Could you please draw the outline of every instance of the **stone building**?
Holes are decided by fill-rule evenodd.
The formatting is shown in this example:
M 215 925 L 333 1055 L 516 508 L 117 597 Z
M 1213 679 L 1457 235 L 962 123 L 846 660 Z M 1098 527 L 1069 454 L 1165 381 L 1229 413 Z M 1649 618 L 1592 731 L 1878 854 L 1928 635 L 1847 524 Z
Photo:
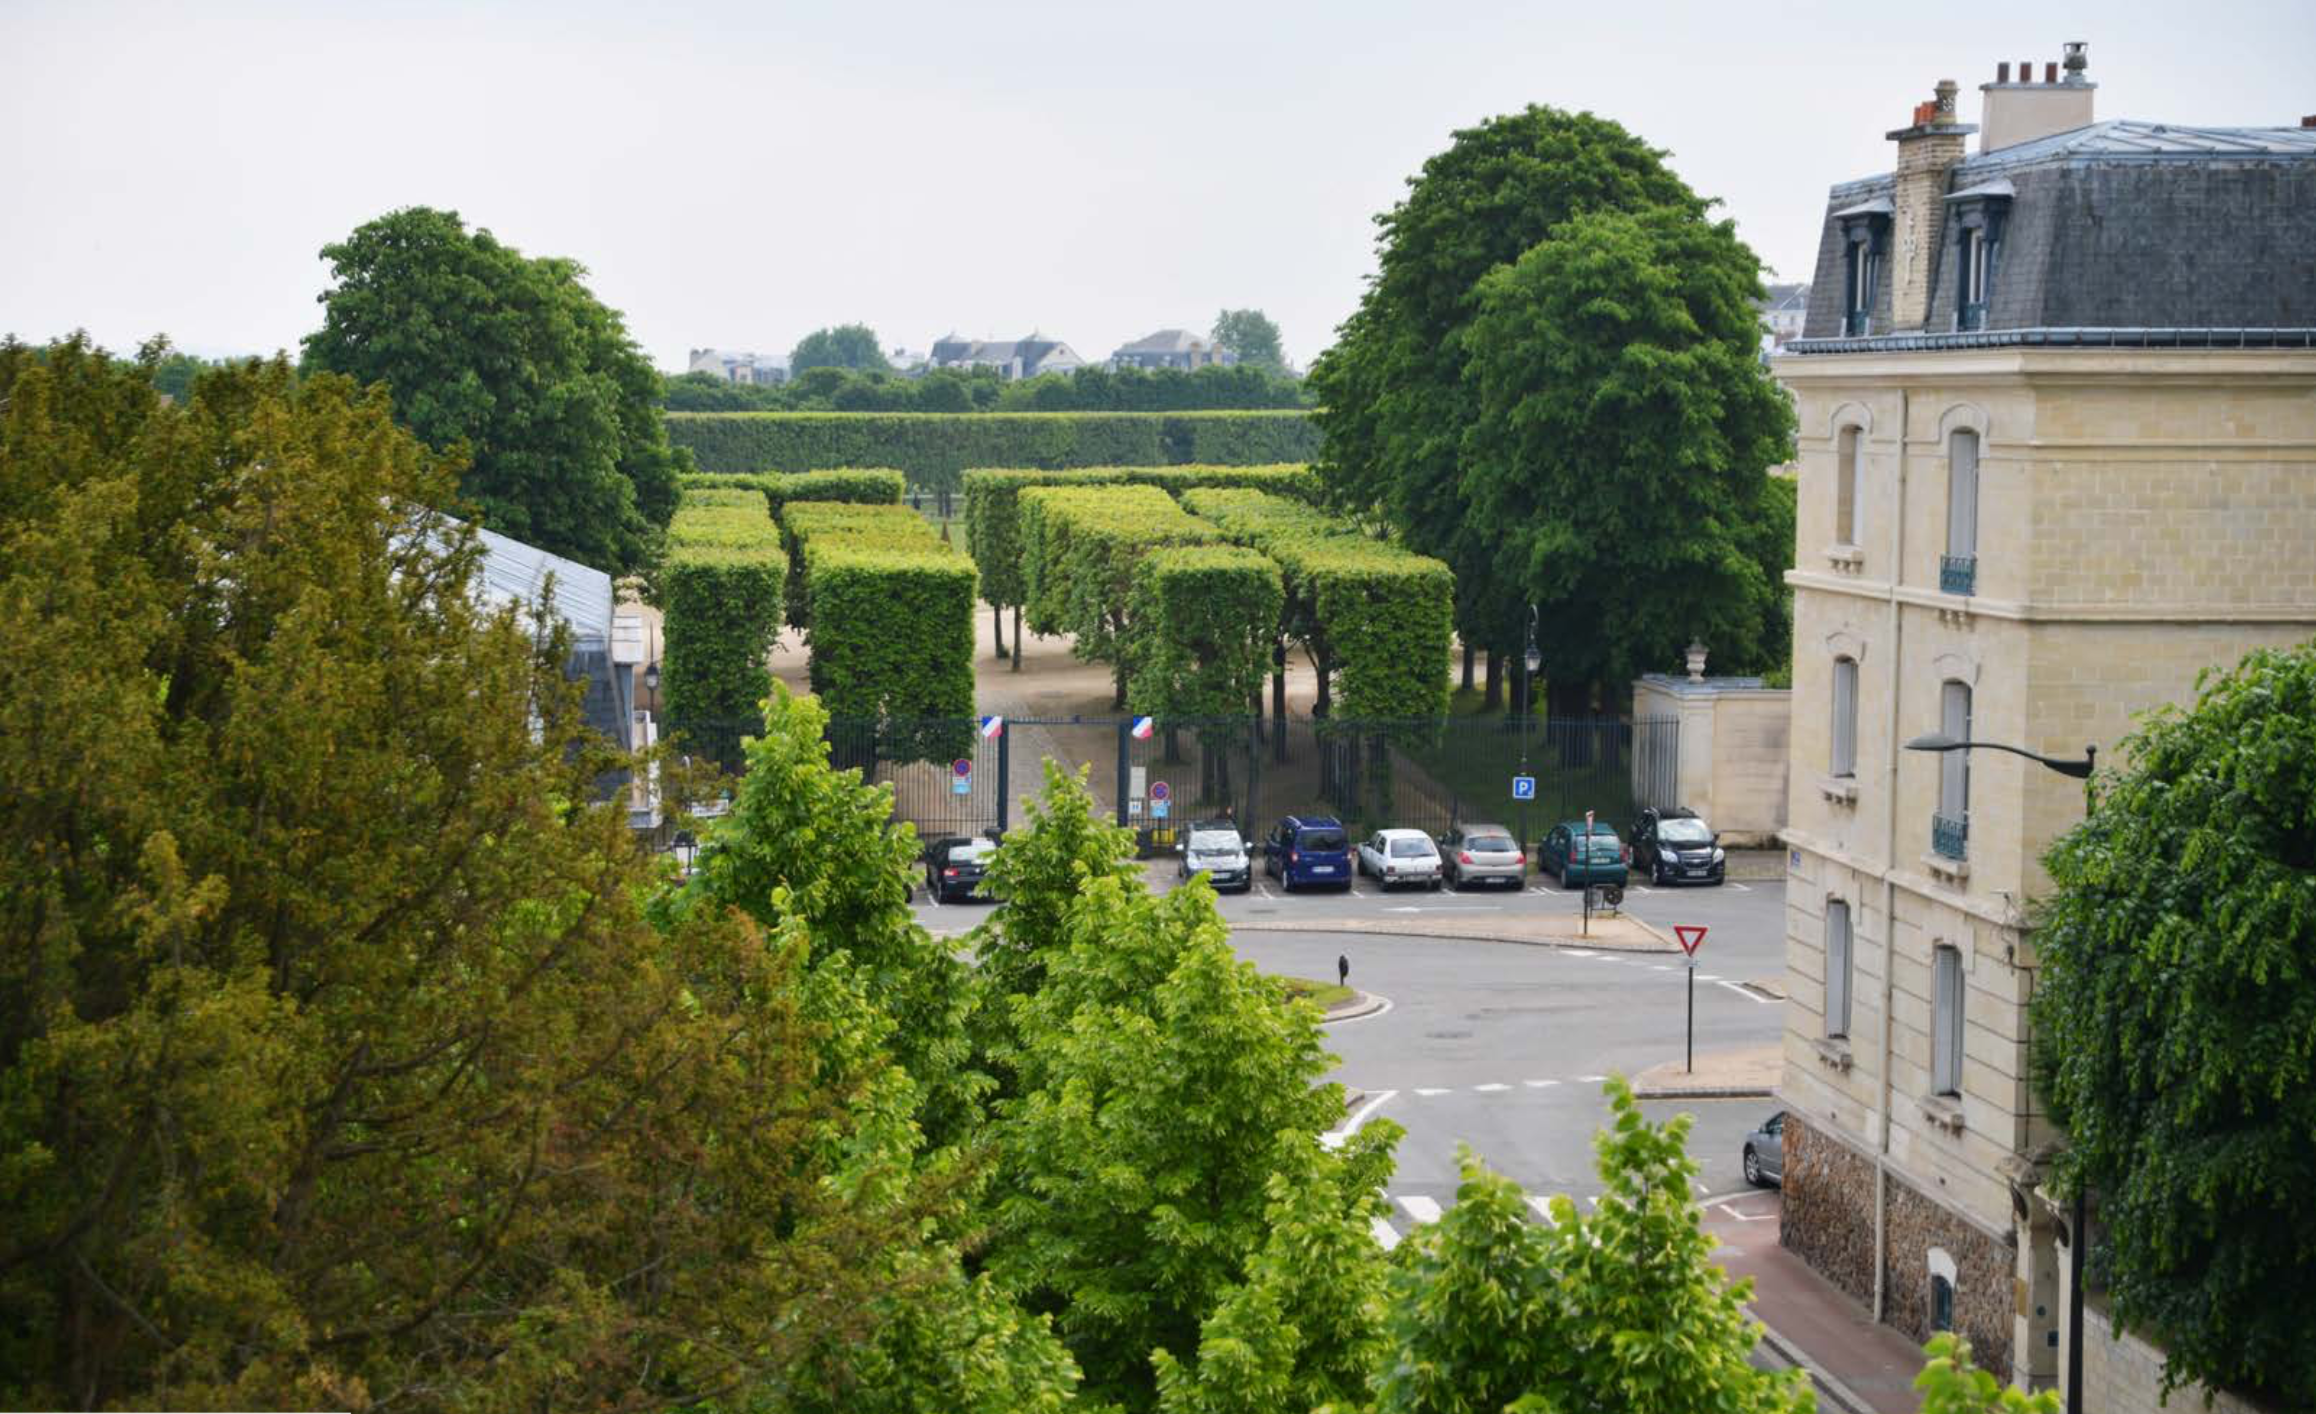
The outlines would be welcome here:
M 2192 699 L 2200 670 L 2316 635 L 2316 128 L 2207 128 L 2095 119 L 2081 45 L 2064 62 L 1981 86 L 1984 141 L 1971 153 L 1949 80 L 1894 133 L 1895 170 L 1831 188 L 1804 333 L 1773 364 L 1798 401 L 1800 470 L 1788 831 L 1784 1242 L 1890 1325 L 1918 1339 L 1952 1327 L 2022 1386 L 2064 1384 L 2066 1222 L 2036 1189 L 2056 1135 L 2029 1084 L 2025 1009 L 2037 971 L 2026 905 L 2047 883 L 2038 859 L 2084 810 L 2082 785 L 2014 755 L 1904 750 L 1932 732 L 2068 758 L 2117 744 L 2143 710 Z M 2091 1410 L 2152 1407 L 2155 1391 L 2106 1368 L 2086 1372 Z M 2118 1348 L 2101 1327 L 2084 1345 L 2092 1361 Z

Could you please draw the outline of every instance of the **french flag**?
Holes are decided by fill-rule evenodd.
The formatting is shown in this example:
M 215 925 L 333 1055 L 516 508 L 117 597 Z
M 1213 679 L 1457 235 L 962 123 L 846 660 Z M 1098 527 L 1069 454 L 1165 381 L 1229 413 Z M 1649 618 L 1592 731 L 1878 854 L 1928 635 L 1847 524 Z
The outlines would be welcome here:
M 1002 734 L 1004 719 L 1001 715 L 991 715 L 980 718 L 980 734 L 987 739 L 996 739 Z
M 1154 733 L 1154 719 L 1148 715 L 1135 718 L 1131 730 L 1131 736 L 1137 740 L 1146 740 L 1151 739 Z

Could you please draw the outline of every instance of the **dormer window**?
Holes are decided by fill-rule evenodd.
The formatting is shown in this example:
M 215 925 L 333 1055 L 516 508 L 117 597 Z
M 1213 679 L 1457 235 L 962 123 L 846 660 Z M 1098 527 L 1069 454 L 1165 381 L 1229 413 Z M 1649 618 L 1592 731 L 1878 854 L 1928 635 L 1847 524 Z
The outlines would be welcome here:
M 1845 254 L 1843 334 L 1849 337 L 1862 337 L 1869 332 L 1885 252 L 1893 205 L 1888 199 L 1877 199 L 1834 213 L 1843 233 Z
M 2002 230 L 2013 194 L 2010 182 L 2001 180 L 1965 189 L 1948 197 L 1948 224 L 1955 237 L 1955 329 L 1966 331 L 1986 328 L 1987 312 L 1998 269 Z

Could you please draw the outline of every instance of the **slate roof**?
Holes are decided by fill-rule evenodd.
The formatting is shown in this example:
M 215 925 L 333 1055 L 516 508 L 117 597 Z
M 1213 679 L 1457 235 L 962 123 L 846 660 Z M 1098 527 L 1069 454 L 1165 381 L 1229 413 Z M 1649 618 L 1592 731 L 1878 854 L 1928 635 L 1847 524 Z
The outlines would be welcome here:
M 1957 331 L 1953 228 L 1933 256 L 1929 318 L 1922 330 L 1891 330 L 1887 264 L 1866 338 L 1841 337 L 1846 289 L 1840 215 L 1880 208 L 1894 193 L 1887 173 L 1831 187 L 1804 339 L 1786 347 L 1803 354 L 1892 346 L 2008 343 L 2309 344 L 2316 313 L 2316 129 L 2192 127 L 2116 119 L 1967 157 L 1948 173 L 1948 198 L 2010 195 L 1983 329 Z
M 1173 328 L 1159 331 L 1121 346 L 1117 353 L 1187 353 L 1204 346 L 1204 340 L 1188 330 Z

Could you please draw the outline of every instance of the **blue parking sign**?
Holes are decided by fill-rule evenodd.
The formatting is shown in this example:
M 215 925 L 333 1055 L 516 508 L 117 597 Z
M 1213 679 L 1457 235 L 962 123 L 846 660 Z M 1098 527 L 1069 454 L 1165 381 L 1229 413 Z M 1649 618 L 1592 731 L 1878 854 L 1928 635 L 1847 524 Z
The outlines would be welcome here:
M 1512 778 L 1512 795 L 1515 800 L 1531 800 L 1535 798 L 1535 777 L 1527 775 L 1517 775 Z

